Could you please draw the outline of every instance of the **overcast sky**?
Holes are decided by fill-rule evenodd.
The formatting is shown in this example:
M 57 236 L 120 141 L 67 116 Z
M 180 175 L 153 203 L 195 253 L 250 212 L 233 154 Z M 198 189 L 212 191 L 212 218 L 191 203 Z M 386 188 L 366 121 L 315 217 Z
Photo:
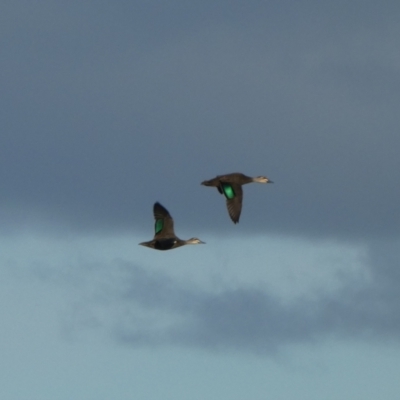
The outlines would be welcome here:
M 237 399 L 264 399 L 268 392 L 278 399 L 398 398 L 399 343 L 400 331 L 400 242 L 399 180 L 400 116 L 400 5 L 395 1 L 296 1 L 204 1 L 195 3 L 183 1 L 4 1 L 0 7 L 0 181 L 1 315 L 3 319 L 0 371 L 10 378 L 0 391 L 6 399 L 155 399 L 162 398 Z M 208 244 L 160 253 L 136 245 L 153 236 L 152 203 L 160 201 L 174 217 L 177 236 L 184 238 L 197 236 Z M 202 187 L 200 182 L 228 172 L 242 172 L 251 176 L 267 175 L 274 185 L 246 184 L 240 224 L 230 222 L 224 199 L 215 188 Z

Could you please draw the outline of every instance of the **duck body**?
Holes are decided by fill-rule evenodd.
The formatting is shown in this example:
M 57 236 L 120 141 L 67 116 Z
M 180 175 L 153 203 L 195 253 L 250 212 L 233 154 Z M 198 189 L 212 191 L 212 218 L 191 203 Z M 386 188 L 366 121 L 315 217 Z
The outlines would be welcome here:
M 177 241 L 175 239 L 171 238 L 171 239 L 158 240 L 154 240 L 154 247 L 152 248 L 159 250 L 169 250 L 174 248 L 178 246 L 176 246 Z
M 245 175 L 242 173 L 230 173 L 232 174 L 219 175 L 211 180 L 203 181 L 201 184 L 205 186 L 215 187 L 218 189 L 219 193 L 224 195 L 226 199 L 227 208 L 231 219 L 235 224 L 239 222 L 242 207 L 243 195 L 242 185 L 254 182 L 263 183 L 273 183 L 270 179 L 264 176 L 252 177 Z
M 180 239 L 170 238 L 166 239 L 164 239 L 156 240 L 154 239 L 150 241 L 140 243 L 140 245 L 148 247 L 157 250 L 169 250 L 177 248 L 186 244 L 184 241 L 180 241 Z
M 232 174 L 219 175 L 214 178 L 210 180 L 204 181 L 203 180 L 202 185 L 209 186 L 220 187 L 221 183 L 225 182 L 226 183 L 237 184 L 242 185 L 253 182 L 254 178 L 247 176 L 242 173 L 230 173 Z
M 185 245 L 192 244 L 203 244 L 204 242 L 197 238 L 192 238 L 187 240 L 183 240 L 177 237 L 174 232 L 174 223 L 172 218 L 167 209 L 160 204 L 161 203 L 156 202 L 153 207 L 153 212 L 155 220 L 155 234 L 153 240 L 145 242 L 139 243 L 140 245 L 154 249 L 159 250 L 169 250 L 177 248 Z

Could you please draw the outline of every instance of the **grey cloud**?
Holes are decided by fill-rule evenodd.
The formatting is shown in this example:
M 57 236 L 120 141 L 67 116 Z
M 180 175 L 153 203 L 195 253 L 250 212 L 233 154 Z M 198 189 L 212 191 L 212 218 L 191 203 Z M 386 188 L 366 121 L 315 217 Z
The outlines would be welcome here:
M 8 2 L 4 14 L 10 16 L 0 29 L 7 39 L 4 47 L 1 108 L 0 206 L 10 222 L 25 214 L 50 220 L 57 224 L 70 224 L 79 230 L 144 229 L 151 225 L 151 205 L 161 200 L 180 224 L 203 229 L 232 229 L 221 196 L 199 186 L 200 182 L 221 173 L 241 171 L 250 175 L 266 174 L 276 182 L 274 187 L 246 187 L 243 213 L 239 229 L 306 235 L 373 237 L 398 235 L 400 223 L 398 209 L 399 136 L 397 60 L 397 21 L 388 9 L 398 9 L 397 3 L 381 2 L 377 14 L 375 1 L 322 10 L 311 0 L 284 10 L 277 2 L 251 2 L 243 9 L 226 3 L 205 2 L 192 8 L 179 1 L 159 8 L 138 3 L 114 2 L 111 8 L 104 3 L 43 3 L 43 8 L 26 5 L 22 11 Z

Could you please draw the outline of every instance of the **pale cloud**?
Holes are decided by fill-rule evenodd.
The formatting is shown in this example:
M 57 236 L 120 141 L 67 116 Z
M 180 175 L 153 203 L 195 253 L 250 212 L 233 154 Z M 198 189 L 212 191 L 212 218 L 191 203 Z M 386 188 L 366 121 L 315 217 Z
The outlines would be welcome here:
M 269 248 L 262 250 L 258 243 L 241 242 L 258 248 L 258 253 L 250 252 L 244 264 L 239 247 L 229 253 L 232 240 L 215 246 L 211 244 L 199 251 L 193 248 L 167 253 L 147 251 L 134 246 L 141 237 L 131 236 L 117 238 L 98 237 L 42 238 L 29 235 L 13 247 L 4 242 L 3 259 L 9 259 L 9 273 L 20 279 L 33 279 L 61 289 L 68 294 L 69 307 L 64 308 L 60 330 L 72 338 L 94 330 L 105 332 L 120 343 L 133 346 L 173 345 L 270 354 L 293 344 L 324 342 L 330 338 L 374 340 L 378 342 L 390 340 L 396 341 L 400 330 L 397 261 L 398 243 L 347 244 L 335 242 L 292 240 L 269 237 Z M 49 244 L 53 250 L 51 257 L 45 257 L 44 253 Z M 17 258 L 18 249 L 24 249 Z

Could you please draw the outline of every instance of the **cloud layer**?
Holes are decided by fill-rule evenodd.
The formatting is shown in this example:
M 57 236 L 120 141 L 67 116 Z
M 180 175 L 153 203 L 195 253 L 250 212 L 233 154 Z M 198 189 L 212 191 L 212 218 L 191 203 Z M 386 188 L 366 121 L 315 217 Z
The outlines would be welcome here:
M 228 2 L 208 3 L 188 8 L 179 2 L 160 8 L 117 1 L 112 7 L 96 4 L 96 14 L 88 4 L 44 2 L 37 8 L 25 3 L 6 3 L 1 26 L 2 37 L 10 38 L 3 47 L 1 114 L 2 123 L 0 173 L 3 189 L 0 195 L 0 207 L 11 224 L 20 218 L 46 219 L 57 224 L 71 224 L 79 230 L 145 229 L 151 221 L 151 205 L 157 200 L 162 202 L 183 225 L 222 231 L 231 228 L 221 196 L 199 185 L 201 181 L 226 172 L 241 171 L 250 175 L 268 175 L 277 183 L 273 187 L 246 187 L 241 229 L 288 234 L 367 238 L 398 236 L 400 223 L 398 209 L 399 187 L 396 183 L 399 169 L 398 73 L 396 4 L 388 2 L 379 5 L 378 14 L 374 2 L 323 9 L 311 0 L 284 10 L 273 1 L 265 5 L 254 2 L 242 9 Z
M 72 319 L 81 331 L 83 321 L 92 321 L 90 327 L 105 329 L 119 342 L 129 346 L 158 345 L 173 345 L 205 348 L 212 350 L 240 351 L 266 355 L 275 353 L 287 345 L 319 343 L 328 339 L 362 340 L 384 342 L 398 342 L 400 335 L 399 301 L 398 286 L 400 277 L 398 273 L 398 251 L 395 243 L 379 249 L 371 248 L 368 258 L 368 279 L 363 278 L 361 274 L 343 276 L 342 286 L 333 292 L 322 287 L 315 296 L 303 295 L 289 302 L 264 288 L 245 285 L 225 285 L 216 291 L 178 280 L 168 274 L 140 267 L 130 262 L 119 262 L 111 269 L 119 272 L 97 289 L 91 301 L 86 298 L 85 302 L 78 306 L 79 312 Z

